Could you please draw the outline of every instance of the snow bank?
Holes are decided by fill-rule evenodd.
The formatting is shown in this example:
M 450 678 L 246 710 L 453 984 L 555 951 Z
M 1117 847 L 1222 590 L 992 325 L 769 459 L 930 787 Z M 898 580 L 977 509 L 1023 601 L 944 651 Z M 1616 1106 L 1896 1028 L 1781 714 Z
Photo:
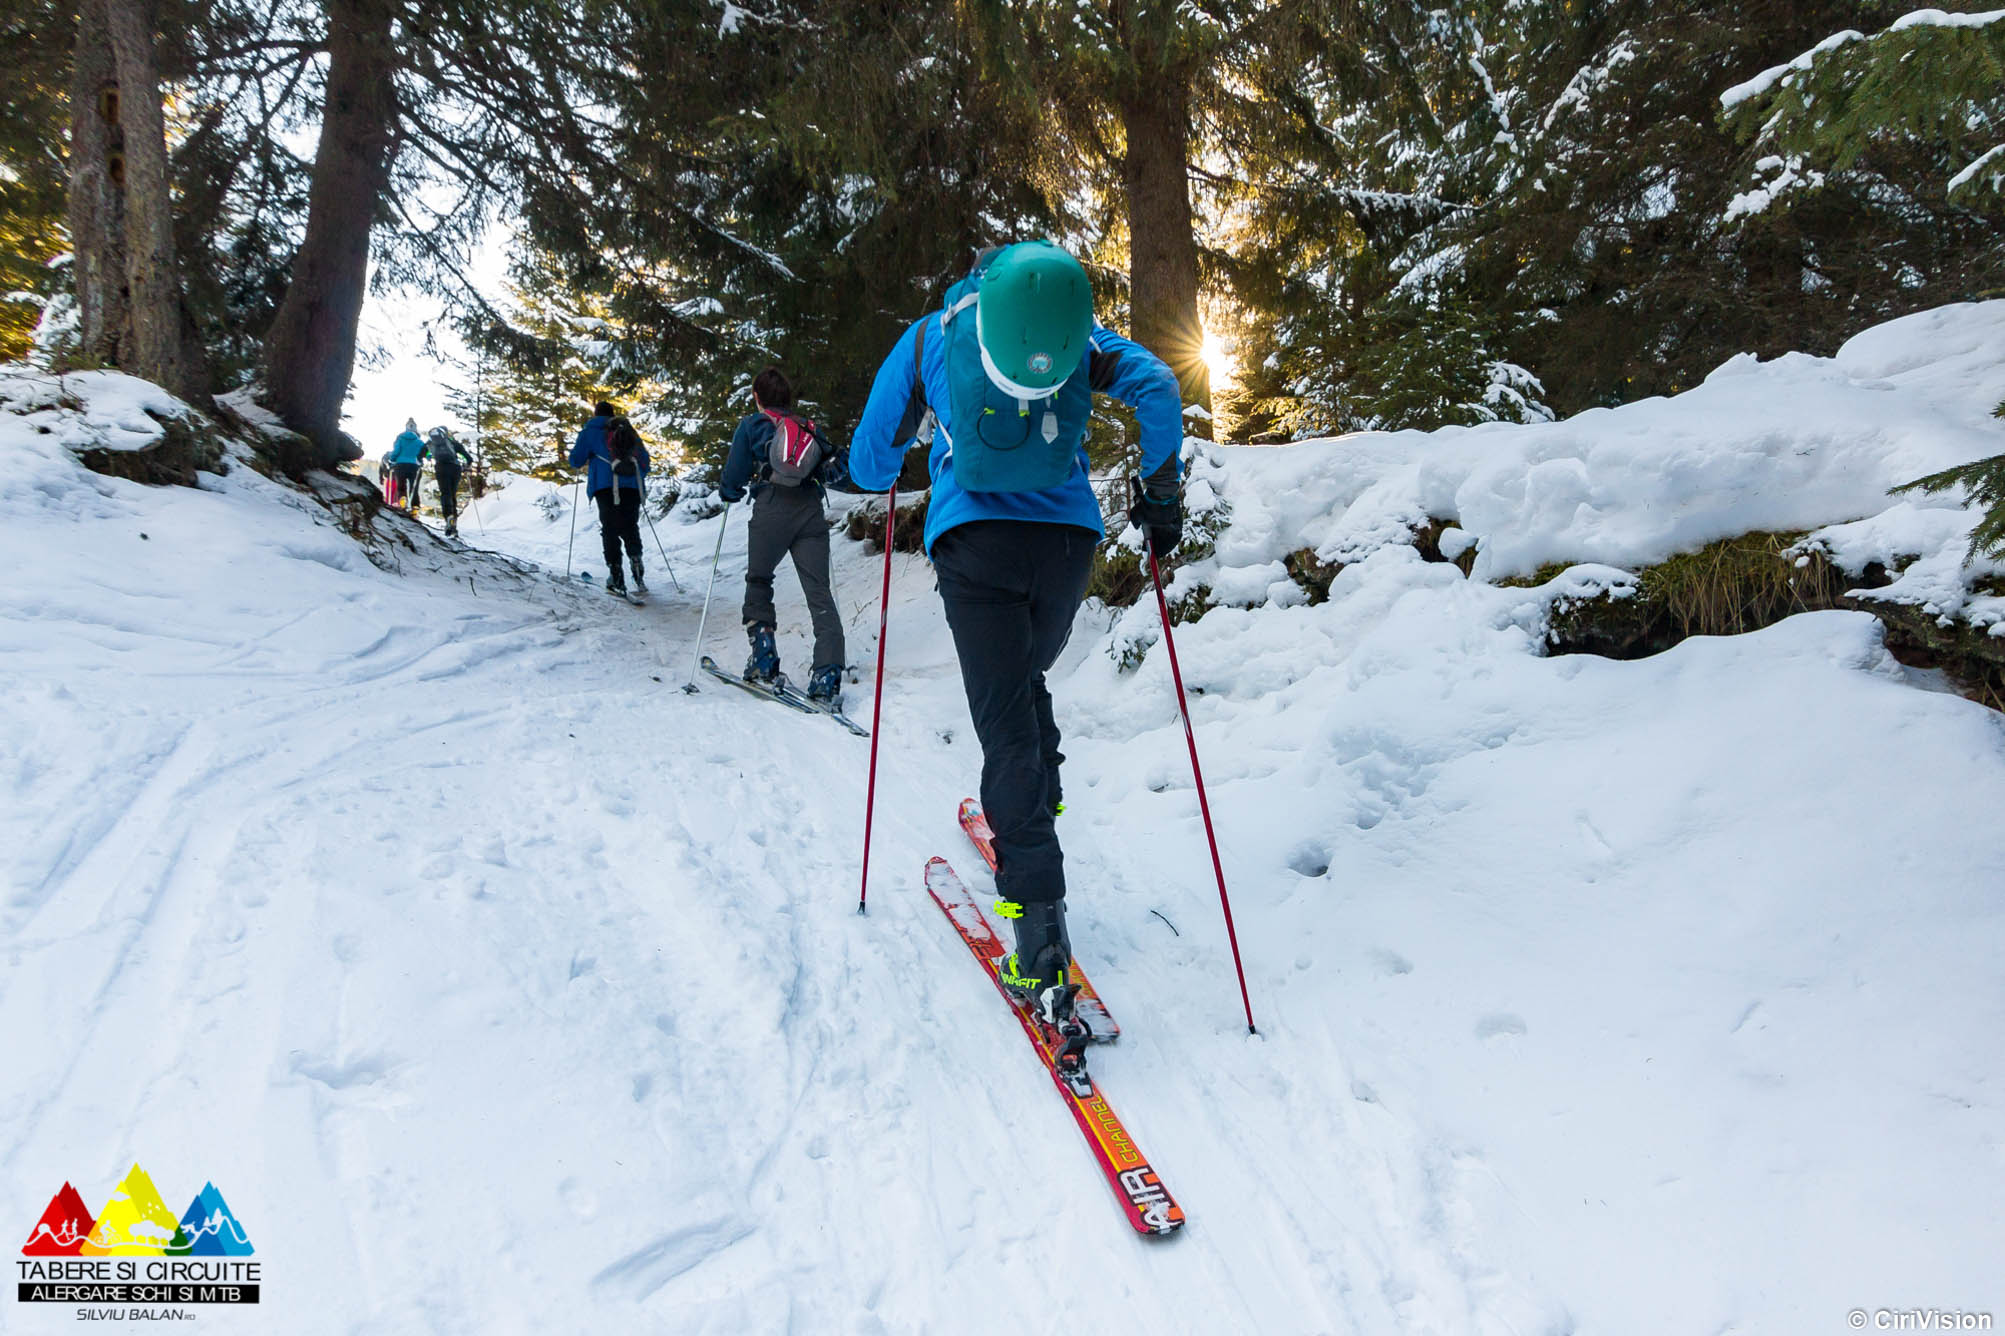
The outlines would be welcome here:
M 187 417 L 192 410 L 182 401 L 152 383 L 116 372 L 96 371 L 55 375 L 21 364 L 0 365 L 0 449 L 23 452 L 54 462 L 70 453 L 92 450 L 131 451 L 157 444 L 163 433 L 162 420 Z
M 1686 394 L 1580 414 L 1562 422 L 1361 435 L 1273 448 L 1204 446 L 1192 472 L 1225 499 L 1233 518 L 1201 578 L 1242 602 L 1246 588 L 1290 551 L 1308 547 L 1324 563 L 1353 563 L 1439 519 L 1460 530 L 1453 542 L 1476 547 L 1472 574 L 1481 581 L 1526 575 L 1553 563 L 1591 562 L 1637 570 L 1716 540 L 1753 531 L 1799 531 L 1870 517 L 1889 508 L 1888 489 L 1927 473 L 2005 451 L 2005 434 L 1989 412 L 2005 395 L 2005 301 L 1940 308 L 1879 326 L 1850 341 L 1832 359 L 1793 354 L 1763 364 L 1749 354 L 1731 360 Z M 1916 503 L 1955 509 L 1954 498 Z

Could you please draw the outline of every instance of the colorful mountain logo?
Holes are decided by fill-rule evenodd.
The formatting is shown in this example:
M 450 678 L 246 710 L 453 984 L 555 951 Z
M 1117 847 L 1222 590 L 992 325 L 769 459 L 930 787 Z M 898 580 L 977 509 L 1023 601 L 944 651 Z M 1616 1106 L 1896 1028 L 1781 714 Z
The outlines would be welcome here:
M 177 1222 L 145 1171 L 135 1163 L 94 1219 L 68 1181 L 54 1196 L 20 1251 L 26 1256 L 251 1256 L 254 1251 L 243 1228 L 214 1184 L 206 1183 Z
M 93 1218 L 73 1186 L 67 1180 L 54 1196 L 21 1250 L 25 1256 L 78 1256 L 82 1243 L 93 1227 Z
M 186 1255 L 191 1244 L 145 1172 L 136 1163 L 98 1214 L 95 1225 L 80 1250 L 82 1256 Z
M 180 1222 L 181 1230 L 193 1241 L 189 1251 L 192 1256 L 249 1256 L 253 1250 L 240 1224 L 212 1182 L 206 1184 L 184 1213 Z

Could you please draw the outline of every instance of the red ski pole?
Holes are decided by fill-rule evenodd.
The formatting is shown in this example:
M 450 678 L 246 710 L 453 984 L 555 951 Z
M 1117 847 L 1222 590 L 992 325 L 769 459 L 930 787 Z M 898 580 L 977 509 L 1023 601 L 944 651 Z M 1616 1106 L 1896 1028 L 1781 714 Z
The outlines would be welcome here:
M 1240 991 L 1250 1034 L 1257 1034 L 1253 1019 L 1220 857 L 1208 803 L 1174 642 L 1170 616 L 1153 545 L 1151 540 L 1148 545 L 1148 561 L 1157 599 L 1176 692 L 1186 736 L 1197 793 L 1217 882 Z
M 896 485 L 895 480 L 888 494 L 887 518 L 884 545 L 884 573 L 880 607 L 880 631 L 871 732 L 870 762 L 867 790 L 865 834 L 858 912 L 864 915 L 866 907 L 872 826 L 874 814 L 874 795 L 881 722 L 882 692 L 884 677 L 886 635 L 888 628 L 888 608 L 896 508 Z

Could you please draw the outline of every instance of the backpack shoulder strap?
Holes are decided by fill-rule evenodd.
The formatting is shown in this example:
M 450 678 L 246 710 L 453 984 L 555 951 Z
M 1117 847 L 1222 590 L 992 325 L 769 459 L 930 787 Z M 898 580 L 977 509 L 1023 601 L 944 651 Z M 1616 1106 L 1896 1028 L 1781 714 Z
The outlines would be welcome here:
M 934 415 L 927 397 L 923 375 L 923 360 L 927 329 L 933 321 L 930 314 L 919 323 L 914 343 L 914 381 L 905 411 L 894 436 L 895 440 L 916 440 L 931 445 Z

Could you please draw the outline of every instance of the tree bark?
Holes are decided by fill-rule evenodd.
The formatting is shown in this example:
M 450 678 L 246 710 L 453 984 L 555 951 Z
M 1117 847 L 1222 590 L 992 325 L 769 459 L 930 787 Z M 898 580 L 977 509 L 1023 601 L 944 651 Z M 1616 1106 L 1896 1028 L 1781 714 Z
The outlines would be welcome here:
M 124 368 L 185 398 L 198 398 L 206 392 L 184 342 L 180 278 L 174 242 L 174 210 L 159 77 L 155 53 L 155 10 L 150 0 L 100 0 L 106 29 L 116 64 L 118 114 L 125 146 L 125 262 L 133 338 Z
M 119 82 L 101 0 L 83 0 L 79 7 L 71 86 L 70 160 L 67 218 L 73 251 L 72 278 L 79 307 L 78 358 L 86 364 L 122 366 L 131 343 L 125 255 L 124 150 L 119 107 Z
M 328 0 L 330 60 L 322 129 L 314 164 L 306 234 L 293 262 L 290 285 L 266 340 L 264 371 L 267 402 L 284 422 L 312 442 L 314 457 L 302 465 L 327 468 L 361 453 L 339 430 L 340 411 L 352 377 L 360 312 L 365 294 L 372 227 L 391 174 L 398 109 L 394 82 L 393 5 L 387 0 Z
M 1155 78 L 1144 78 L 1120 103 L 1126 146 L 1122 165 L 1130 234 L 1131 336 L 1167 362 L 1176 373 L 1185 401 L 1210 409 L 1210 394 L 1198 300 L 1198 261 L 1187 169 L 1190 131 L 1187 83 L 1172 69 Z

